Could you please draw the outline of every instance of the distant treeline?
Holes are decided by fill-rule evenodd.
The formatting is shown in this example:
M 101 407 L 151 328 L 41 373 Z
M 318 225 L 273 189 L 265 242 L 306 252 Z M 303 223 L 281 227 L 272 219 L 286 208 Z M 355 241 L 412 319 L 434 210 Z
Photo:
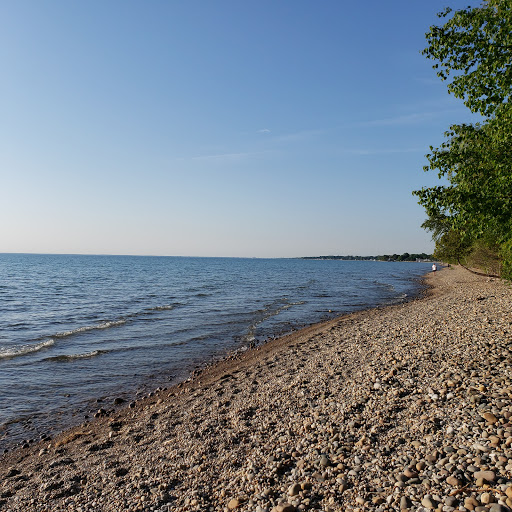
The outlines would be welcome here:
M 382 261 L 406 261 L 431 260 L 432 257 L 433 256 L 425 253 L 415 254 L 411 254 L 406 252 L 400 255 L 396 254 L 390 255 L 368 256 L 354 256 L 350 255 L 342 256 L 336 256 L 332 255 L 326 256 L 304 257 L 300 259 L 311 260 L 368 260 L 375 261 L 373 260 Z

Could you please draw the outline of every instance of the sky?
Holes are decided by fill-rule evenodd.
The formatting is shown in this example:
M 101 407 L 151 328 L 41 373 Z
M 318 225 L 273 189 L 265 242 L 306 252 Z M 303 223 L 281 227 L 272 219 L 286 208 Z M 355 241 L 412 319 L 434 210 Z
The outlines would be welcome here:
M 0 252 L 259 257 L 285 257 L 327 255 L 369 255 L 433 251 L 431 236 L 420 227 L 426 216 L 411 191 L 438 183 L 437 174 L 423 172 L 429 147 L 440 145 L 450 124 L 474 121 L 463 102 L 450 95 L 421 51 L 426 45 L 425 35 L 430 25 L 443 23 L 435 14 L 448 6 L 456 9 L 480 3 L 467 0 L 368 0 L 361 2 L 338 0 L 107 0 L 72 2 L 65 0 L 4 0 L 0 6 Z

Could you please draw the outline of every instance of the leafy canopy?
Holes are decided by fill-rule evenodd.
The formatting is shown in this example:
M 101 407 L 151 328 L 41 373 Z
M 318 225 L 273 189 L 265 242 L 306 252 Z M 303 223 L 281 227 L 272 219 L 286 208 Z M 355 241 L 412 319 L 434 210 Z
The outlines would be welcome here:
M 511 62 L 512 48 L 512 12 L 510 0 L 487 0 L 481 7 L 464 9 L 453 12 L 449 7 L 439 14 L 439 18 L 446 18 L 453 13 L 452 17 L 442 26 L 433 26 L 426 35 L 429 45 L 423 50 L 423 54 L 436 61 L 434 68 L 439 70 L 437 74 L 443 80 L 451 79 L 447 89 L 458 98 L 463 99 L 466 105 L 474 112 L 479 112 L 484 115 L 490 115 L 505 102 L 509 102 L 511 94 L 512 72 Z
M 483 255 L 483 246 L 499 252 L 512 277 L 512 106 L 510 99 L 512 92 L 512 0 L 488 0 L 480 7 L 463 9 L 455 12 L 448 8 L 438 16 L 448 21 L 442 26 L 433 26 L 426 35 L 428 45 L 423 52 L 427 57 L 436 61 L 434 66 L 442 80 L 449 80 L 448 90 L 463 101 L 471 111 L 484 115 L 483 123 L 452 125 L 446 135 L 446 141 L 438 148 L 431 147 L 425 171 L 436 170 L 445 184 L 413 191 L 429 217 L 422 226 L 431 231 L 436 242 L 436 253 L 445 257 L 457 260 L 477 250 Z

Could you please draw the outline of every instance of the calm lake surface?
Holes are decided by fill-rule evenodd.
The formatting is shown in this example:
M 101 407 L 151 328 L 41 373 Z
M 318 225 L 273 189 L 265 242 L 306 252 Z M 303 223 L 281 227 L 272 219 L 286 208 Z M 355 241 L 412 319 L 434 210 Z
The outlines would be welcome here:
M 235 349 L 240 349 L 303 326 L 356 310 L 402 301 L 420 291 L 419 278 L 430 270 L 430 263 L 390 263 L 366 261 L 105 256 L 0 254 L 0 448 L 8 447 L 25 439 L 34 439 L 81 421 L 102 406 L 112 407 L 113 398 L 129 399 L 142 392 L 187 378 L 193 368 Z

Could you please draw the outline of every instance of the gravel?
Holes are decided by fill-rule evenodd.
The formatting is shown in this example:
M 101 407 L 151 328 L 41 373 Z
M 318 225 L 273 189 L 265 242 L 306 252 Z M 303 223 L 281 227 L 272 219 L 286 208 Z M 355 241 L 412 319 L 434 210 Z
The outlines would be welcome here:
M 0 457 L 0 511 L 185 511 L 296 512 L 304 510 L 332 511 L 507 511 L 512 505 L 512 296 L 509 283 L 474 275 L 459 268 L 446 268 L 427 277 L 431 289 L 425 297 L 400 305 L 360 312 L 310 327 L 247 352 L 230 356 L 172 389 L 160 389 L 120 410 L 103 412 L 95 419 L 50 439 L 16 449 Z

